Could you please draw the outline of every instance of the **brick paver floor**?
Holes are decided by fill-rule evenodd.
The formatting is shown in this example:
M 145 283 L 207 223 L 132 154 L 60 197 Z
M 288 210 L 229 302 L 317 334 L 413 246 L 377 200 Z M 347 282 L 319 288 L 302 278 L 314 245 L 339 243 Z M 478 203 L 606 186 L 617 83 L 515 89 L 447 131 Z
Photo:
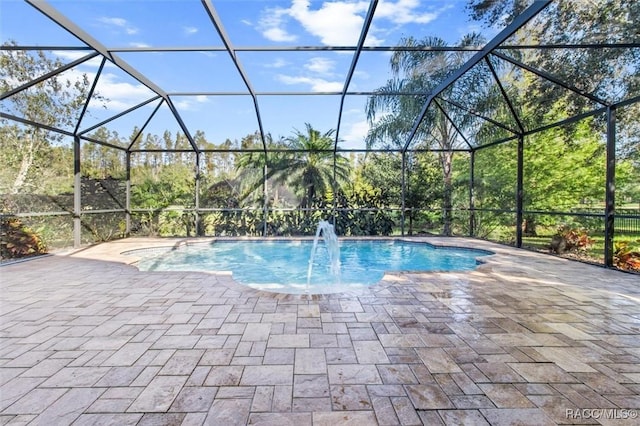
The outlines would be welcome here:
M 72 254 L 56 255 L 1 267 L 0 368 L 0 424 L 61 425 L 229 425 L 238 424 L 295 425 L 532 424 L 636 424 L 640 401 L 640 277 L 633 275 L 475 240 L 431 238 L 431 242 L 488 248 L 498 253 L 475 271 L 464 273 L 400 273 L 387 275 L 381 283 L 356 293 L 306 296 L 260 292 L 235 283 L 230 275 L 183 272 L 141 272 L 124 262 L 133 260 L 117 253 L 139 246 L 166 245 L 169 241 L 130 239 L 101 245 Z

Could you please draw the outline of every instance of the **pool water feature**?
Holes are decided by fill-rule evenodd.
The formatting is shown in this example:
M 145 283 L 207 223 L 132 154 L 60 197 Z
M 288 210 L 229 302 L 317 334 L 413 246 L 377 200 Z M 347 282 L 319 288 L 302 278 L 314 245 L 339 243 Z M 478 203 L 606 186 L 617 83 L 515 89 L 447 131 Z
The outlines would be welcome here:
M 313 240 L 215 241 L 209 244 L 186 245 L 160 253 L 143 255 L 137 266 L 140 270 L 161 271 L 231 271 L 235 280 L 242 284 L 258 289 L 288 293 L 328 293 L 367 287 L 380 281 L 385 272 L 410 271 L 466 271 L 474 269 L 480 263 L 476 258 L 493 253 L 483 250 L 479 250 L 447 247 L 439 248 L 426 243 L 397 240 L 343 240 L 339 241 L 340 249 L 340 271 L 339 284 L 335 284 L 330 269 L 329 254 L 324 244 L 319 244 L 314 257 L 312 275 L 308 277 L 308 264 L 313 246 Z
M 338 285 L 340 282 L 340 248 L 337 236 L 335 233 L 334 226 L 327 221 L 321 220 L 318 224 L 309 260 L 307 276 L 307 290 L 311 285 L 311 280 L 314 262 L 320 235 L 322 235 L 329 262 L 329 270 L 332 280 L 331 285 Z

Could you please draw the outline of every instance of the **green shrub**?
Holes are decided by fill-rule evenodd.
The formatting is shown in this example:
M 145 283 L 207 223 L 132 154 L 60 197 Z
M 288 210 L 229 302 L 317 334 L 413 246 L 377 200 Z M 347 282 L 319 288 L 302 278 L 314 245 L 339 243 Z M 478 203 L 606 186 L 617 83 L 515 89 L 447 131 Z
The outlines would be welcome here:
M 0 254 L 2 259 L 11 259 L 46 253 L 47 249 L 45 244 L 39 236 L 27 227 L 18 218 L 12 217 L 1 219 L 0 226 Z

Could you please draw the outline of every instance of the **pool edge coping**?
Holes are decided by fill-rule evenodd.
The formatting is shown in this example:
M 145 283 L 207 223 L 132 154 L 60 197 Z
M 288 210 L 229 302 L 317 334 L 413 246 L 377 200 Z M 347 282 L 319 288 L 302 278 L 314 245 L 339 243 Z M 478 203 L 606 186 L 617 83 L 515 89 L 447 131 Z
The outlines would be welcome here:
M 381 280 L 365 288 L 356 290 L 330 293 L 285 293 L 252 288 L 233 279 L 231 271 L 218 271 L 214 272 L 200 271 L 142 271 L 135 266 L 141 257 L 123 253 L 140 249 L 177 248 L 184 245 L 191 245 L 209 243 L 217 240 L 228 241 L 246 241 L 250 240 L 261 241 L 266 239 L 275 241 L 302 240 L 312 240 L 313 236 L 296 237 L 191 237 L 183 238 L 134 237 L 102 243 L 59 255 L 102 261 L 108 261 L 126 265 L 141 273 L 192 273 L 223 278 L 223 284 L 229 288 L 242 289 L 247 289 L 260 295 L 269 295 L 277 298 L 288 297 L 302 298 L 306 300 L 313 300 L 334 295 L 348 295 L 357 297 L 372 291 L 382 291 L 389 286 L 398 282 L 400 277 L 410 274 L 469 274 L 488 271 L 493 265 L 500 266 L 502 257 L 539 257 L 548 261 L 568 262 L 569 260 L 561 258 L 550 257 L 543 254 L 529 251 L 488 241 L 466 237 L 422 236 L 406 236 L 340 237 L 341 240 L 397 240 L 428 244 L 436 248 L 449 248 L 468 249 L 486 251 L 492 253 L 485 256 L 475 269 L 468 271 L 401 271 L 385 272 Z

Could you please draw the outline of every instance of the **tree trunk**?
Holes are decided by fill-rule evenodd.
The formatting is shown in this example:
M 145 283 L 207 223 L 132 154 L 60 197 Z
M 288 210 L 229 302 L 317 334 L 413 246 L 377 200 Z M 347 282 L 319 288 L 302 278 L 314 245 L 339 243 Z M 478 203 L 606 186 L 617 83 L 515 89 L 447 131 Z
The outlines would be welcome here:
M 25 184 L 30 169 L 33 163 L 34 159 L 34 144 L 35 136 L 33 132 L 30 135 L 28 144 L 22 147 L 23 152 L 23 156 L 21 162 L 20 168 L 17 175 L 15 179 L 11 190 L 11 194 L 19 194 Z
M 527 216 L 524 220 L 524 224 L 523 235 L 533 237 L 537 236 L 536 227 L 536 222 L 534 217 L 532 216 Z
M 443 194 L 442 205 L 443 235 L 448 236 L 452 236 L 452 195 L 453 191 L 452 178 L 452 165 L 453 153 L 451 150 L 453 146 L 454 137 L 452 128 L 448 123 L 444 114 L 439 114 L 437 124 L 440 135 L 439 145 L 442 151 L 439 155 L 443 173 Z
M 409 215 L 409 223 L 408 234 L 409 236 L 413 235 L 413 213 L 412 211 Z
M 453 191 L 452 178 L 452 160 L 453 152 L 443 152 L 441 156 L 442 160 L 443 173 L 444 185 L 442 205 L 443 213 L 443 235 L 448 236 L 452 236 L 452 195 Z

